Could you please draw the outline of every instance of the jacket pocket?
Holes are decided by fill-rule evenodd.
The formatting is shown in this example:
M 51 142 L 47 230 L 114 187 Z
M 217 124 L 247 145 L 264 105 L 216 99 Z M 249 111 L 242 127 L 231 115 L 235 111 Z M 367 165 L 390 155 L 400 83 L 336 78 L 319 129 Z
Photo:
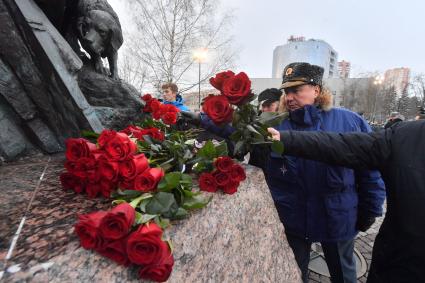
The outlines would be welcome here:
M 356 213 L 357 212 L 358 198 L 357 194 L 352 192 L 345 192 L 341 193 L 335 193 L 326 195 L 325 200 L 325 204 L 327 216 L 327 228 L 329 236 L 331 239 L 344 237 L 354 232 L 355 223 L 357 218 Z
M 327 182 L 328 186 L 334 190 L 339 191 L 343 191 L 350 188 L 354 188 L 355 187 L 355 183 L 354 172 L 352 169 L 336 166 L 327 166 L 326 172 Z

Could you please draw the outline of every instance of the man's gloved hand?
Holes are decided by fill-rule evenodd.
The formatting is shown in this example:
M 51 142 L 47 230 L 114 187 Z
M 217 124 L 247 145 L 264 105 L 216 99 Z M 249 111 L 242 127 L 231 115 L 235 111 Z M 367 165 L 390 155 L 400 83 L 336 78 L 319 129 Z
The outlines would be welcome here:
M 356 229 L 362 232 L 366 232 L 373 224 L 375 221 L 375 217 L 370 216 L 358 215 L 358 217 L 356 225 Z
M 201 118 L 200 113 L 191 112 L 187 111 L 180 111 L 181 116 L 186 122 L 194 125 L 199 126 L 201 122 Z

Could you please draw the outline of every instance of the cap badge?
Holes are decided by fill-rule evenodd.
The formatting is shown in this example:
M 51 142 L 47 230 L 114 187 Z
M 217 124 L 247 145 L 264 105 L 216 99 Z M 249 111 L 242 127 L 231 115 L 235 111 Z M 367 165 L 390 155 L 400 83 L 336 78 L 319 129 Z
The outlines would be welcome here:
M 285 73 L 285 76 L 288 76 L 292 74 L 293 73 L 293 69 L 292 68 L 288 68 Z

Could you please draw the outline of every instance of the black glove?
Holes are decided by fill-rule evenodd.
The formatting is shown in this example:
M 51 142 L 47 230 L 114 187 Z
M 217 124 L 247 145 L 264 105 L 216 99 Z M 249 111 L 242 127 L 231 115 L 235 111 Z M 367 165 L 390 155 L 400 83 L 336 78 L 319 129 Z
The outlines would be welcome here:
M 373 224 L 375 222 L 375 218 L 376 217 L 359 215 L 357 221 L 356 225 L 356 229 L 362 232 L 366 232 Z
M 180 111 L 182 119 L 183 119 L 188 123 L 192 124 L 196 126 L 199 126 L 201 122 L 201 118 L 200 113 L 191 112 L 187 111 Z

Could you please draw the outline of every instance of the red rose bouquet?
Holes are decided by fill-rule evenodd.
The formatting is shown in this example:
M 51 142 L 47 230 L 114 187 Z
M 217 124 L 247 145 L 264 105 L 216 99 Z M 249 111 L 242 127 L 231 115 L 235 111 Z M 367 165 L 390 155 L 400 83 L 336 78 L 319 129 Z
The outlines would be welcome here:
M 286 113 L 279 114 L 277 113 L 261 113 L 260 116 L 258 110 L 252 103 L 257 97 L 251 92 L 251 82 L 248 76 L 243 72 L 236 74 L 230 70 L 216 74 L 216 77 L 210 79 L 211 85 L 220 91 L 221 95 L 211 95 L 205 98 L 203 106 L 203 110 L 214 123 L 219 126 L 230 123 L 235 130 L 230 139 L 235 142 L 234 153 L 235 156 L 240 156 L 250 151 L 253 144 L 271 144 L 274 151 L 279 152 L 283 152 L 282 143 L 272 141 L 268 135 L 267 128 L 277 125 L 288 116 Z
M 66 141 L 66 154 L 65 171 L 59 177 L 64 189 L 93 198 L 100 196 L 112 199 L 115 206 L 108 211 L 99 211 L 78 216 L 75 231 L 83 248 L 91 250 L 124 266 L 137 267 L 140 278 L 156 281 L 165 281 L 170 277 L 174 263 L 172 251 L 167 241 L 163 239 L 163 230 L 170 225 L 171 220 L 178 220 L 189 216 L 189 211 L 205 207 L 213 197 L 205 192 L 221 191 L 226 194 L 235 194 L 240 184 L 246 177 L 244 168 L 228 156 L 226 143 L 207 142 L 200 148 L 195 146 L 195 137 L 198 130 L 179 131 L 172 126 L 178 118 L 178 109 L 171 105 L 165 105 L 148 95 L 142 97 L 146 104 L 144 111 L 151 113 L 154 119 L 148 119 L 136 125 L 130 125 L 121 131 L 105 130 L 99 135 L 94 133 L 85 133 L 89 140 L 82 138 L 70 139 Z M 245 90 L 250 88 L 246 75 L 235 75 L 229 71 L 213 81 L 227 94 L 207 98 L 204 107 L 218 123 L 230 123 L 234 117 L 235 110 L 232 103 L 237 103 L 239 108 L 252 95 Z M 226 80 L 238 76 L 231 83 Z M 199 182 L 193 182 L 194 176 Z

